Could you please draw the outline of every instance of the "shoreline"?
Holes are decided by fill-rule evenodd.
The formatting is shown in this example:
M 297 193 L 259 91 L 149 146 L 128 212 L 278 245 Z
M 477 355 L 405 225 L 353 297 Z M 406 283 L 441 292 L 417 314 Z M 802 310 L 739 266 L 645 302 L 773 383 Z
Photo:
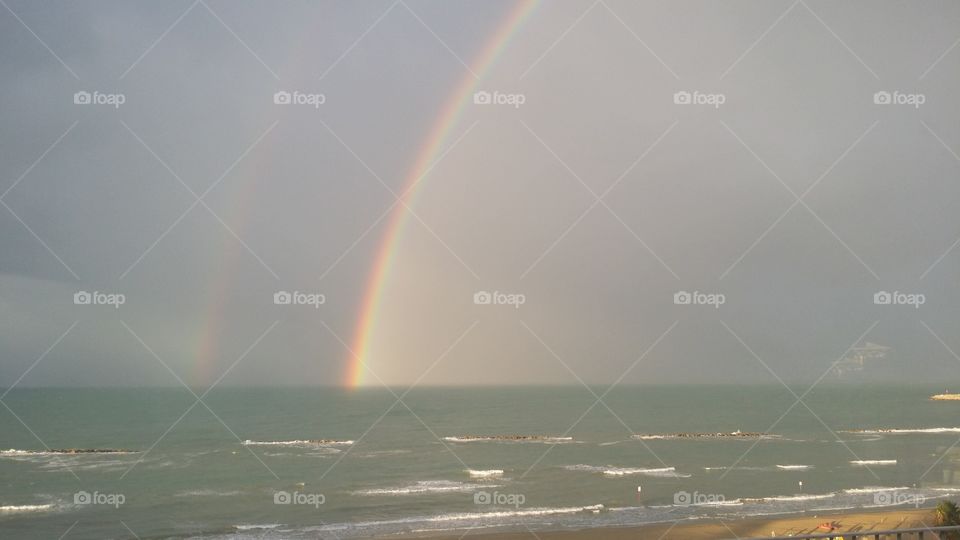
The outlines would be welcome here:
M 726 521 L 708 519 L 675 523 L 665 523 L 624 527 L 601 527 L 573 530 L 533 531 L 541 540 L 591 540 L 595 539 L 628 540 L 646 539 L 663 540 L 713 540 L 723 538 L 751 538 L 823 533 L 830 532 L 817 527 L 824 522 L 835 523 L 834 533 L 920 527 L 933 525 L 933 507 L 901 510 L 859 510 L 854 512 L 813 514 L 809 513 L 787 514 L 776 516 L 749 518 Z M 464 538 L 483 540 L 528 540 L 533 537 L 529 531 L 501 532 L 468 532 L 458 534 L 444 533 L 437 535 L 404 536 L 404 538 L 429 538 L 435 540 L 456 540 Z

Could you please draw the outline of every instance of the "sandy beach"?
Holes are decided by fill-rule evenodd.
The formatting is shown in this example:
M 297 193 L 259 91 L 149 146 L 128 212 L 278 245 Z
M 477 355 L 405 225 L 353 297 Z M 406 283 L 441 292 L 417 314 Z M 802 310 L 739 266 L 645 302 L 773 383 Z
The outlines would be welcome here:
M 933 509 L 919 509 L 841 514 L 809 514 L 759 519 L 746 519 L 728 522 L 706 521 L 700 523 L 664 524 L 624 528 L 602 528 L 572 531 L 536 532 L 535 536 L 529 532 L 501 533 L 490 534 L 482 533 L 439 537 L 445 540 L 468 538 L 482 540 L 516 540 L 536 538 L 544 540 L 585 540 L 589 539 L 632 540 L 642 539 L 661 540 L 704 540 L 785 536 L 808 533 L 825 533 L 829 531 L 817 528 L 821 523 L 830 522 L 837 527 L 834 532 L 846 532 L 920 527 L 932 524 Z

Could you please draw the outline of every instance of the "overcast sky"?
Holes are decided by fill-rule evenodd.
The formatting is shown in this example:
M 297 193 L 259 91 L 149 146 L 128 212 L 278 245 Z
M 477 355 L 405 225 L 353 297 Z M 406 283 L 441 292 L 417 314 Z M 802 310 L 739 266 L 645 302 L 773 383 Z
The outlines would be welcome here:
M 342 384 L 374 263 L 397 211 L 404 222 L 369 345 L 367 384 L 538 384 L 784 381 L 816 380 L 852 346 L 868 341 L 892 347 L 887 364 L 864 377 L 901 376 L 939 382 L 958 372 L 960 297 L 960 101 L 960 5 L 954 2 L 628 2 L 540 1 L 487 70 L 476 61 L 519 5 L 511 1 L 459 2 L 427 1 L 264 3 L 209 2 L 8 2 L 0 16 L 0 386 L 192 384 Z M 520 106 L 466 103 L 409 208 L 394 204 L 447 102 L 475 74 L 474 89 L 522 99 Z M 279 290 L 324 294 L 322 306 L 273 304 Z M 122 306 L 74 304 L 78 291 L 124 294 Z M 478 290 L 524 295 L 521 306 L 475 304 Z M 323 104 L 274 104 L 277 91 L 323 94 Z M 880 291 L 901 292 L 892 305 L 874 304 Z M 88 92 L 107 103 L 75 104 L 76 92 Z M 680 291 L 701 292 L 690 304 L 674 303 Z

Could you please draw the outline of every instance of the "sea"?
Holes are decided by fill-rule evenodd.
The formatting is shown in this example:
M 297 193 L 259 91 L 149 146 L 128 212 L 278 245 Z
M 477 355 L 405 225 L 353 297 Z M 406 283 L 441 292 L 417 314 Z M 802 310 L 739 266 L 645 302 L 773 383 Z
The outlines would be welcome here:
M 930 401 L 929 395 L 945 391 L 942 386 L 824 383 L 809 390 L 803 385 L 557 387 L 492 387 L 387 389 L 289 388 L 216 388 L 205 394 L 181 388 L 14 388 L 0 402 L 0 538 L 54 538 L 77 539 L 377 538 L 401 535 L 428 536 L 520 530 L 540 531 L 807 513 L 813 515 L 859 509 L 930 507 L 945 499 L 960 500 L 960 402 Z M 62 453 L 64 449 L 110 450 L 119 452 Z

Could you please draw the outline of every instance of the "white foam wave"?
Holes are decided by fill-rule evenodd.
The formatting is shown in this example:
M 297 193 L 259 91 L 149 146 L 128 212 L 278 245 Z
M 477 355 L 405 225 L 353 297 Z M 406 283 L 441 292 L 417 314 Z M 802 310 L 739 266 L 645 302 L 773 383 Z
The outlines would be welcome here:
M 264 529 L 274 529 L 281 526 L 281 524 L 240 524 L 232 526 L 239 531 L 251 530 Z
M 471 470 L 467 470 L 469 476 L 476 478 L 484 478 L 502 476 L 504 473 L 504 471 L 500 469 L 482 470 Z
M 897 465 L 897 459 L 888 459 L 886 460 L 853 460 L 849 463 L 856 466 L 876 466 Z
M 432 523 L 471 522 L 516 517 L 528 517 L 583 513 L 598 513 L 606 509 L 602 503 L 593 505 L 569 507 L 546 507 L 499 511 L 450 513 L 424 517 L 415 517 L 344 524 L 336 524 L 307 528 L 306 531 L 327 531 L 370 527 L 375 528 L 384 526 L 417 523 Z M 424 530 L 436 531 L 432 528 Z
M 0 514 L 8 514 L 50 511 L 54 509 L 54 504 L 43 504 L 41 505 L 6 505 L 0 506 Z
M 604 474 L 605 476 L 614 477 L 636 475 L 640 475 L 660 477 L 688 477 L 691 475 L 677 473 L 674 467 L 650 468 L 630 468 L 606 466 L 597 466 L 581 464 L 564 466 L 564 469 L 572 471 L 592 472 Z
M 413 451 L 406 449 L 391 449 L 389 450 L 382 450 L 372 451 L 360 454 L 351 454 L 355 457 L 362 458 L 375 458 L 396 455 L 408 454 Z
M 67 457 L 94 456 L 125 454 L 132 454 L 137 452 L 121 450 L 74 451 L 37 450 L 8 449 L 6 450 L 0 450 L 0 456 L 10 457 L 23 456 L 63 456 Z
M 467 492 L 499 486 L 495 484 L 475 484 L 443 480 L 428 480 L 426 481 L 420 481 L 404 486 L 397 487 L 377 488 L 356 491 L 352 492 L 356 495 L 374 496 L 381 495 L 412 495 L 436 493 Z
M 865 494 L 881 492 L 890 491 L 906 490 L 911 488 L 905 487 L 892 487 L 870 486 L 859 488 L 852 488 L 843 490 L 844 493 L 849 494 Z
M 828 493 L 826 494 L 810 494 L 806 495 L 802 494 L 756 498 L 746 498 L 742 501 L 749 502 L 796 502 L 801 501 L 826 499 L 835 497 L 836 493 Z
M 807 470 L 812 468 L 812 465 L 794 464 L 789 464 L 785 465 L 777 464 L 775 467 L 781 470 Z
M 773 469 L 770 467 L 748 466 L 737 466 L 733 467 L 727 466 L 719 466 L 715 467 L 704 467 L 704 470 L 710 471 L 717 470 L 725 470 L 748 471 L 769 471 Z
M 190 490 L 178 492 L 173 496 L 180 497 L 201 497 L 224 496 L 233 496 L 240 495 L 242 492 L 238 490 L 234 490 L 220 491 L 208 489 L 200 489 L 196 490 Z
M 284 446 L 307 447 L 317 447 L 339 445 L 350 445 L 354 444 L 354 440 L 300 440 L 278 441 L 263 441 L 245 440 L 242 444 L 246 446 Z
M 32 451 L 27 450 L 11 449 L 0 451 L 0 456 L 12 456 L 27 455 L 48 454 L 48 452 Z
M 960 427 L 935 427 L 931 428 L 902 428 L 886 429 L 864 430 L 855 430 L 845 431 L 846 433 L 867 434 L 927 434 L 950 433 L 960 433 Z
M 554 444 L 570 442 L 574 441 L 573 437 L 565 436 L 560 437 L 546 436 L 535 436 L 512 438 L 513 437 L 491 436 L 450 436 L 443 437 L 443 441 L 464 443 L 469 442 L 495 442 L 518 443 L 541 443 Z

